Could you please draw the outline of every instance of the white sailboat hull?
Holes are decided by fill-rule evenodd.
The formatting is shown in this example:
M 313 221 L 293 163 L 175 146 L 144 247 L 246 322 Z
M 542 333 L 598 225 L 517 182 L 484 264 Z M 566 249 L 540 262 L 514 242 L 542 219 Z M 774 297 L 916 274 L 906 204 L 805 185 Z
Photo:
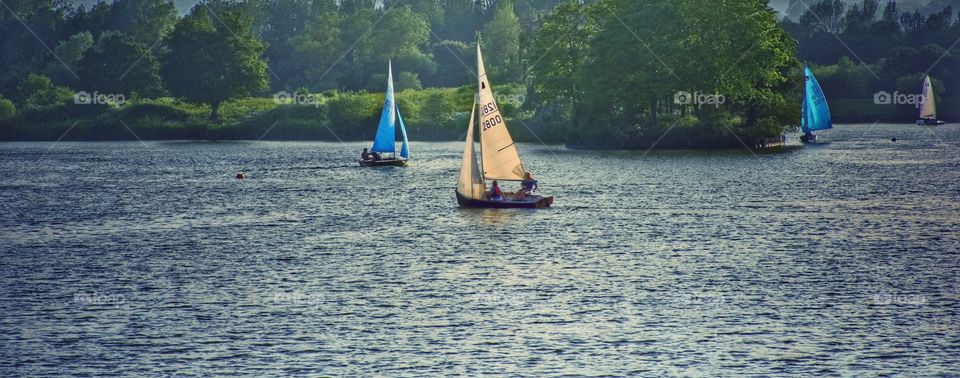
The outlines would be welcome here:
M 942 125 L 946 123 L 945 121 L 934 119 L 921 119 L 916 121 L 916 125 L 925 126 L 931 126 Z

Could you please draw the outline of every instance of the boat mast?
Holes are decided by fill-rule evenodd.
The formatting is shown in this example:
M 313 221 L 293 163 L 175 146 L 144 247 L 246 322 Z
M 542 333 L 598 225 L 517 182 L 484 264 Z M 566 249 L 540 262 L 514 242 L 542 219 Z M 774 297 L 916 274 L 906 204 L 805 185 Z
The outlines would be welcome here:
M 396 102 L 396 97 L 394 91 L 393 85 L 392 64 L 392 60 L 388 60 L 388 96 L 392 96 L 391 102 L 392 110 L 392 114 L 395 119 L 394 125 L 394 137 L 393 160 L 396 160 L 397 156 L 396 142 L 397 136 L 397 127 L 396 116 L 398 113 L 398 108 Z
M 807 110 L 809 105 L 808 102 L 808 83 L 810 79 L 806 72 L 807 68 L 807 64 L 804 64 L 804 74 L 805 80 L 803 85 L 804 91 L 803 90 L 802 113 L 802 121 L 801 125 L 802 129 L 805 134 L 812 134 L 809 130 L 807 115 L 808 111 Z
M 480 160 L 479 158 L 481 181 L 486 189 L 486 183 L 485 172 L 483 168 L 483 144 L 479 143 Z M 479 96 L 475 94 L 475 102 L 474 100 L 472 111 L 479 107 L 478 105 Z M 473 128 L 479 131 L 479 117 L 477 117 L 476 126 L 472 121 L 469 127 Z M 474 141 L 472 140 L 469 142 L 474 143 Z

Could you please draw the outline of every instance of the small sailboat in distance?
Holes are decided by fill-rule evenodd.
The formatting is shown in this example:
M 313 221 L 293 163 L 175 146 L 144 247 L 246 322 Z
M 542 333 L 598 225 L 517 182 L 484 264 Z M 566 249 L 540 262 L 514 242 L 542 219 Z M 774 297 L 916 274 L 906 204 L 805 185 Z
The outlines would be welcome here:
M 470 120 L 467 131 L 458 184 L 455 194 L 459 205 L 463 207 L 492 208 L 542 208 L 552 206 L 553 196 L 536 195 L 529 193 L 524 195 L 506 194 L 498 199 L 490 198 L 486 190 L 485 180 L 518 181 L 535 182 L 524 169 L 516 146 L 509 133 L 500 110 L 497 105 L 484 68 L 479 43 L 477 49 L 478 81 L 478 94 L 472 106 Z M 478 164 L 474 149 L 474 133 L 476 109 L 480 109 L 478 124 L 480 131 L 480 152 L 482 166 Z
M 392 63 L 388 63 L 388 82 L 382 114 L 379 122 L 376 137 L 370 150 L 374 153 L 370 156 L 378 156 L 382 153 L 390 153 L 393 157 L 385 158 L 374 158 L 364 159 L 359 161 L 360 165 L 365 167 L 384 166 L 405 166 L 410 157 L 408 139 L 403 120 L 395 101 L 392 71 Z M 396 147 L 396 131 L 398 125 L 402 138 L 402 144 L 398 157 Z
M 926 75 L 921 90 L 921 100 L 919 116 L 918 120 L 916 122 L 917 125 L 938 125 L 945 124 L 945 122 L 937 119 L 937 115 L 933 87 L 929 75 Z
M 830 113 L 825 96 L 818 82 L 809 67 L 805 65 L 804 68 L 805 81 L 804 90 L 804 96 L 802 106 L 802 113 L 801 128 L 804 134 L 800 138 L 801 142 L 806 143 L 816 143 L 817 137 L 812 131 L 831 129 L 832 123 Z

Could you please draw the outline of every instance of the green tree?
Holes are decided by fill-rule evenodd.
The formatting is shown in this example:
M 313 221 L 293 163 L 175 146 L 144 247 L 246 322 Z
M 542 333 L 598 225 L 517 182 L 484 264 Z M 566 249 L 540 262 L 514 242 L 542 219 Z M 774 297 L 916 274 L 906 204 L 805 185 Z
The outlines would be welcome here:
M 341 25 L 345 40 L 357 42 L 351 52 L 350 60 L 352 64 L 353 88 L 364 88 L 373 74 L 385 72 L 389 60 L 396 60 L 395 69 L 417 73 L 426 76 L 436 72 L 436 65 L 429 54 L 423 53 L 430 38 L 429 27 L 425 18 L 413 12 L 409 6 L 398 6 L 387 10 L 365 9 L 342 20 Z
M 575 79 L 579 68 L 585 64 L 590 49 L 589 40 L 598 30 L 596 11 L 597 7 L 592 7 L 575 0 L 568 0 L 556 8 L 554 12 L 545 17 L 532 43 L 531 52 L 528 57 L 527 66 L 536 92 L 547 97 L 563 99 L 571 105 L 574 111 L 572 123 L 578 123 L 576 110 L 581 108 L 583 96 L 581 88 Z
M 395 81 L 396 90 L 400 91 L 409 89 L 413 89 L 417 90 L 422 89 L 422 84 L 417 74 L 410 72 L 404 71 L 398 73 Z
M 263 54 L 264 60 L 269 62 L 272 89 L 277 90 L 295 88 L 306 84 L 312 87 L 320 87 L 306 78 L 311 76 L 316 77 L 321 74 L 305 75 L 306 70 L 317 70 L 314 64 L 321 64 L 336 59 L 340 54 L 329 59 L 324 51 L 308 52 L 310 60 L 306 59 L 302 53 L 303 45 L 295 45 L 295 39 L 309 33 L 313 37 L 320 37 L 317 42 L 323 43 L 322 28 L 334 25 L 323 24 L 328 19 L 339 19 L 339 14 L 336 7 L 336 0 L 259 0 L 239 3 L 234 9 L 252 17 L 254 22 L 253 28 L 267 47 Z M 339 44 L 338 29 L 327 34 L 333 35 Z M 337 76 L 335 71 L 330 71 L 332 78 Z M 312 26 L 313 31 L 307 31 Z
M 210 120 L 219 121 L 218 109 L 224 101 L 249 95 L 267 88 L 267 67 L 261 56 L 266 48 L 251 31 L 252 19 L 230 10 L 216 16 L 216 24 L 203 6 L 198 6 L 178 23 L 165 42 L 169 51 L 162 59 L 162 70 L 164 83 L 173 94 L 189 101 L 207 103 L 211 106 Z
M 54 50 L 54 54 L 60 58 L 47 63 L 47 67 L 44 71 L 54 82 L 63 83 L 70 83 L 76 79 L 72 76 L 78 69 L 77 64 L 88 50 L 94 45 L 93 35 L 89 32 L 85 31 L 73 35 L 66 40 L 60 42 Z
M 813 31 L 821 31 L 834 34 L 842 32 L 845 22 L 845 6 L 842 0 L 823 0 L 809 7 L 807 11 L 800 17 L 799 21 L 801 25 L 805 26 L 806 30 Z
M 516 81 L 520 79 L 522 68 L 520 64 L 520 41 L 521 29 L 519 20 L 515 13 L 512 0 L 501 0 L 496 3 L 492 19 L 484 26 L 482 35 L 485 54 L 488 59 L 491 73 L 502 81 Z
M 4 98 L 0 97 L 0 121 L 8 120 L 14 117 L 16 113 L 16 108 L 12 101 Z
M 918 47 L 905 47 L 894 50 L 884 61 L 882 71 L 883 75 L 894 79 L 919 72 L 925 72 L 929 70 L 932 76 L 949 77 L 960 74 L 955 67 L 960 66 L 960 58 L 954 56 L 951 52 L 936 44 L 929 44 Z
M 595 30 L 592 22 L 577 22 L 578 18 L 590 16 L 572 4 L 559 8 L 559 13 L 547 18 L 534 44 L 535 52 L 555 42 L 563 47 L 552 53 L 557 61 L 571 60 L 573 69 L 566 68 L 564 63 L 554 63 L 557 67 L 532 70 L 536 86 L 548 96 L 555 94 L 568 98 L 579 96 L 581 100 L 573 113 L 581 115 L 570 137 L 588 143 L 652 143 L 665 133 L 666 125 L 697 127 L 697 133 L 728 141 L 740 136 L 747 138 L 777 135 L 782 127 L 796 122 L 796 86 L 799 80 L 799 65 L 793 55 L 793 41 L 777 24 L 776 16 L 763 1 L 715 2 L 707 0 L 679 0 L 668 2 L 652 0 L 610 0 L 591 6 L 596 19 Z M 675 102 L 680 92 L 724 97 L 725 102 L 707 105 L 683 101 Z M 584 25 L 571 30 L 572 36 L 563 36 L 563 23 Z M 589 38 L 583 38 L 575 33 L 585 33 Z
M 78 74 L 81 78 L 81 85 L 84 90 L 127 95 L 134 93 L 145 96 L 157 96 L 163 93 L 158 61 L 147 47 L 130 36 L 120 33 L 113 32 L 102 35 L 96 46 L 78 63 Z
M 121 31 L 131 36 L 137 41 L 147 46 L 154 46 L 172 29 L 177 21 L 177 9 L 170 0 L 117 0 L 110 5 L 109 28 L 113 30 Z
M 896 80 L 896 90 L 905 94 L 921 94 L 922 82 L 923 84 L 926 75 L 920 72 L 900 77 Z M 946 91 L 946 87 L 944 83 L 936 77 L 931 76 L 931 83 L 933 88 L 934 94 L 937 98 L 941 97 Z
M 876 87 L 876 81 L 871 71 L 878 70 L 869 66 L 856 64 L 851 59 L 844 56 L 836 65 L 823 66 L 819 67 L 815 66 L 812 69 L 820 84 L 825 90 L 826 96 L 830 99 L 846 99 L 871 98 L 877 90 L 890 90 L 890 88 Z
M 312 89 L 319 90 L 338 87 L 338 80 L 341 72 L 335 66 L 341 54 L 341 31 L 339 27 L 340 18 L 336 12 L 328 12 L 306 24 L 304 32 L 292 38 L 290 42 L 298 55 L 296 61 L 301 63 L 300 71 L 302 75 L 301 79 Z
M 21 109 L 39 109 L 51 106 L 63 104 L 73 98 L 73 92 L 67 88 L 53 85 L 50 79 L 45 76 L 34 74 L 30 74 L 18 87 L 18 101 Z
M 681 65 L 681 59 L 693 59 L 680 51 L 680 42 L 689 32 L 683 30 L 680 8 L 676 4 L 651 0 L 635 1 L 619 0 L 600 4 L 601 8 L 598 12 L 603 18 L 600 29 L 591 40 L 590 60 L 578 70 L 576 78 L 585 92 L 585 113 L 600 115 L 599 127 L 609 127 L 610 131 L 600 132 L 605 135 L 614 135 L 618 138 L 629 138 L 642 131 L 638 125 L 645 124 L 654 129 L 659 128 L 658 110 L 661 103 L 672 97 L 673 93 L 683 87 L 675 69 Z
M 438 25 L 443 23 L 445 10 L 443 0 L 391 0 L 394 1 L 399 1 L 403 4 L 408 4 L 413 12 L 424 16 L 431 25 Z M 387 1 L 387 6 L 389 6 L 389 1 Z
M 17 17 L 13 17 L 6 7 L 0 6 L 0 19 L 4 20 L 0 25 L 0 74 L 0 90 L 4 93 L 12 93 L 16 86 L 24 80 L 29 74 L 42 72 L 47 63 L 54 59 L 49 52 L 47 46 L 56 46 L 62 36 L 57 29 L 64 19 L 64 9 L 50 1 L 27 0 L 29 1 L 5 1 L 9 8 L 13 10 Z
M 777 25 L 776 15 L 768 9 L 764 1 L 749 1 L 716 3 L 709 0 L 689 0 L 680 2 L 686 29 L 692 32 L 682 40 L 683 55 L 694 58 L 680 60 L 679 70 L 684 87 L 707 92 L 723 94 L 729 102 L 723 109 L 743 117 L 740 132 L 760 136 L 779 134 L 780 130 L 767 130 L 755 132 L 754 128 L 762 117 L 774 116 L 783 124 L 796 123 L 789 114 L 782 114 L 778 109 L 791 106 L 795 102 L 790 95 L 792 83 L 796 83 L 800 66 L 794 56 L 793 41 L 787 33 Z M 711 107 L 697 107 L 700 114 L 710 111 Z
M 432 46 L 432 55 L 437 65 L 437 71 L 434 76 L 424 76 L 424 84 L 431 87 L 456 87 L 466 85 L 475 82 L 474 75 L 475 68 L 470 64 L 475 58 L 475 47 L 460 41 L 445 40 Z

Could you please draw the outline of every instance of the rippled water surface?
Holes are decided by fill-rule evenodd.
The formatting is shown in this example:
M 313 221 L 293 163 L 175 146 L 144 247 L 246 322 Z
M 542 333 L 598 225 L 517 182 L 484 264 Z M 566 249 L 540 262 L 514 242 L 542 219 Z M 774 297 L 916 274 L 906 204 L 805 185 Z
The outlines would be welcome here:
M 384 376 L 443 375 L 797 375 L 958 374 L 960 357 L 960 125 L 928 129 L 904 125 L 842 125 L 821 135 L 826 144 L 768 153 L 668 151 L 605 152 L 568 150 L 558 146 L 521 145 L 525 162 L 557 202 L 547 211 L 457 209 L 454 194 L 462 143 L 413 143 L 414 162 L 410 168 L 360 169 L 353 158 L 366 143 L 235 142 L 0 143 L 0 329 L 0 376 L 88 374 L 163 375 L 174 374 Z M 234 180 L 236 171 L 248 172 L 248 180 Z

